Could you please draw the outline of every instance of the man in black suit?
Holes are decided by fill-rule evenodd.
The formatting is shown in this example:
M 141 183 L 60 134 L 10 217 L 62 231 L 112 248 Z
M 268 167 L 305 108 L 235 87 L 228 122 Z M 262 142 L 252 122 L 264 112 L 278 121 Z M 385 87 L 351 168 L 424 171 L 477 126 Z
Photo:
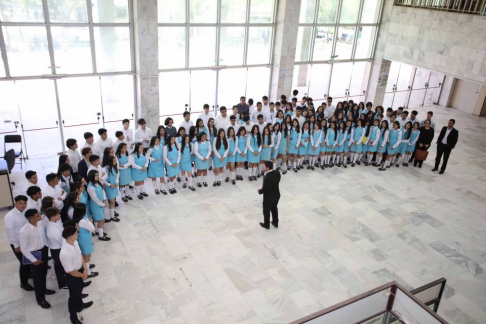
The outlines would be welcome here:
M 452 149 L 454 149 L 458 139 L 458 131 L 454 127 L 455 123 L 455 119 L 450 119 L 447 126 L 443 127 L 438 138 L 437 145 L 437 155 L 435 161 L 435 167 L 431 170 L 436 172 L 439 168 L 439 166 L 442 156 L 444 156 L 442 166 L 440 170 L 439 174 L 443 174 L 446 168 L 449 157 Z
M 278 203 L 280 198 L 279 185 L 280 180 L 281 176 L 279 171 L 273 169 L 273 162 L 269 161 L 265 161 L 264 168 L 265 174 L 263 180 L 263 185 L 261 189 L 258 189 L 258 193 L 263 195 L 263 208 L 264 222 L 259 224 L 266 229 L 270 229 L 270 212 L 272 215 L 272 220 L 271 224 L 278 228 Z

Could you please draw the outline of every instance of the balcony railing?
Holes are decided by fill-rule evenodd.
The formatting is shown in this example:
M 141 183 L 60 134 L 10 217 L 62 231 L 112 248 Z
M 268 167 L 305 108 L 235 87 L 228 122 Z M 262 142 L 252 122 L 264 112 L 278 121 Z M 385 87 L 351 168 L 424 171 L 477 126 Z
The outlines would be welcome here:
M 470 14 L 477 15 L 486 16 L 486 0 L 395 0 L 394 4 L 398 6 L 402 6 L 418 8 L 437 10 L 442 11 L 446 11 Z

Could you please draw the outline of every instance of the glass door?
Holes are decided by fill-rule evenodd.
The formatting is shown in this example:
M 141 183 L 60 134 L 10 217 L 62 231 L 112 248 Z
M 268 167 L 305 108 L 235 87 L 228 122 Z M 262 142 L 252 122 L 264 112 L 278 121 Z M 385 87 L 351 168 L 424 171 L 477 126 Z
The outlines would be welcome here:
M 437 103 L 440 90 L 444 77 L 444 75 L 440 73 L 432 71 L 431 71 L 429 80 L 426 86 L 426 92 L 423 105 L 425 106 L 429 105 L 433 105 Z
M 310 75 L 312 65 L 308 64 L 304 64 L 300 65 L 295 65 L 294 67 L 292 85 L 292 90 L 298 90 L 299 94 L 298 95 L 298 102 L 300 102 L 300 99 L 305 96 L 309 93 Z M 287 101 L 290 102 L 292 98 L 292 93 L 287 94 Z M 280 93 L 279 98 L 280 100 Z
M 180 72 L 166 72 L 160 73 L 159 81 L 160 119 L 160 125 L 163 125 L 166 118 L 170 116 L 174 119 L 174 125 L 178 126 L 182 120 L 182 115 L 185 109 L 189 107 L 190 99 L 190 71 L 182 71 Z M 152 130 L 154 134 L 157 130 Z
M 413 81 L 412 90 L 408 104 L 409 107 L 423 106 L 430 76 L 430 71 L 422 68 L 416 68 L 416 69 Z
M 367 87 L 370 73 L 371 64 L 368 62 L 354 62 L 349 88 L 348 96 L 348 100 L 352 99 L 356 103 L 358 103 L 365 100 L 366 92 Z
M 325 101 L 329 95 L 328 91 L 329 91 L 330 82 L 332 66 L 331 64 L 313 64 L 312 67 L 310 79 L 309 96 L 314 100 Z M 320 103 L 316 101 L 315 106 L 316 110 Z
M 256 102 L 261 101 L 263 96 L 269 96 L 269 88 L 270 76 L 271 68 L 265 67 L 256 67 L 252 68 L 248 68 L 246 82 L 246 91 L 245 95 L 248 101 L 249 98 L 253 98 L 253 100 L 257 100 L 253 103 L 256 105 Z M 237 96 L 236 101 L 242 96 Z M 279 101 L 279 98 L 275 98 L 275 99 Z
M 16 92 L 24 141 L 26 148 L 26 157 L 39 157 L 56 155 L 63 151 L 63 139 L 60 135 L 58 110 L 56 98 L 55 80 L 25 80 L 21 81 L 15 81 L 16 87 Z
M 340 101 L 347 100 L 349 95 L 350 87 L 350 81 L 352 76 L 353 70 L 353 62 L 348 62 L 346 63 L 337 63 L 333 64 L 332 73 L 331 83 L 329 92 L 333 99 L 333 103 L 336 103 Z
M 197 70 L 190 72 L 190 105 L 189 107 L 194 115 L 192 119 L 194 123 L 195 123 L 199 114 L 203 112 L 204 103 L 210 105 L 210 112 L 214 112 L 215 99 L 216 87 L 216 81 L 217 71 L 209 70 Z
M 1 100 L 0 109 L 0 146 L 1 154 L 2 159 L 4 154 L 4 137 L 7 135 L 15 135 L 19 133 L 20 119 L 19 115 L 17 99 L 15 95 L 15 86 L 14 82 L 0 82 L 0 96 Z M 6 149 L 8 150 L 8 146 Z
M 232 106 L 239 104 L 239 98 L 245 95 L 246 91 L 247 79 L 247 68 L 238 68 L 236 69 L 223 69 L 218 71 L 217 94 L 217 105 L 216 107 L 219 114 L 219 107 L 226 106 L 226 108 L 231 110 Z M 261 101 L 261 97 L 259 98 L 253 98 L 255 107 L 258 101 Z M 229 111 L 228 114 L 232 114 Z
M 411 88 L 411 80 L 413 79 L 413 75 L 414 67 L 403 63 L 392 62 L 389 73 L 388 79 L 383 105 L 385 110 L 389 107 L 396 109 L 399 107 L 404 107 L 409 97 Z

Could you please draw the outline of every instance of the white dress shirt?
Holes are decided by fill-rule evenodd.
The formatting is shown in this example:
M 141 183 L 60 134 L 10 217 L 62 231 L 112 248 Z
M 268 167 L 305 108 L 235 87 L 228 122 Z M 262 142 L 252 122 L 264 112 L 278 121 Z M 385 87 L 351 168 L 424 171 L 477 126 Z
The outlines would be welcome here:
M 42 205 L 42 201 L 40 197 L 37 201 L 34 200 L 30 197 L 29 196 L 27 202 L 27 206 L 26 210 L 33 209 L 35 209 L 40 213 Z
M 303 127 L 303 125 L 306 119 L 301 115 L 300 117 L 296 117 L 296 116 L 292 118 L 292 121 L 295 117 L 298 120 L 300 128 L 302 129 Z
M 228 115 L 225 117 L 221 116 L 223 115 L 218 115 L 215 119 L 215 125 L 218 130 L 221 128 L 223 129 L 227 129 L 228 125 L 230 124 L 230 120 Z
M 203 111 L 198 117 L 198 118 L 203 120 L 205 126 L 207 126 L 207 124 L 210 118 L 214 118 L 214 114 L 212 112 L 208 112 L 208 114 L 205 114 Z
M 245 129 L 247 133 L 247 134 L 251 132 L 252 126 L 253 128 L 254 123 L 250 122 L 249 123 L 249 124 L 244 123 L 243 126 Z
M 43 248 L 46 244 L 45 229 L 43 224 L 41 221 L 37 221 L 37 226 L 34 226 L 29 223 L 25 224 L 20 230 L 19 233 L 20 249 L 23 255 L 32 262 L 36 262 L 37 259 L 33 256 L 31 252 L 39 250 Z
M 28 222 L 24 215 L 24 212 L 20 212 L 17 208 L 14 208 L 6 214 L 4 219 L 6 234 L 10 243 L 16 248 L 20 247 L 19 238 L 19 232 L 22 227 Z
M 327 106 L 325 110 L 324 111 L 324 116 L 326 119 L 326 120 L 332 117 L 333 113 L 334 115 L 335 109 L 336 109 L 334 105 L 330 105 L 332 106 Z
M 269 111 L 270 109 L 270 108 L 269 104 L 266 105 L 262 103 L 262 111 L 265 112 Z
M 26 196 L 27 189 L 33 186 L 39 186 L 39 183 L 35 184 L 32 183 L 27 180 L 26 181 L 22 181 L 21 183 L 14 186 L 13 187 L 12 192 L 13 190 L 13 196 L 15 197 L 18 195 L 22 195 Z
M 57 184 L 54 188 L 49 185 L 47 185 L 42 191 L 43 197 L 47 197 L 48 196 L 53 197 L 55 200 L 55 205 L 58 209 L 62 210 L 62 209 L 64 205 L 63 200 L 65 200 L 67 195 L 68 194 L 61 189 Z M 62 198 L 62 200 L 58 200 L 58 198 Z
M 78 172 L 78 164 L 80 161 L 81 160 L 81 156 L 77 149 L 75 150 L 68 149 L 67 151 L 67 155 L 69 159 L 69 164 L 73 170 L 73 172 Z
M 120 131 L 124 134 L 124 138 L 123 142 L 127 144 L 129 153 L 133 150 L 133 146 L 134 140 L 133 130 L 129 128 L 128 129 L 122 128 Z M 114 147 L 115 151 L 117 147 Z
M 230 127 L 234 127 L 233 128 L 235 132 L 236 135 L 240 126 L 238 123 L 234 123 L 236 124 L 234 125 L 230 123 L 229 125 L 228 123 L 226 130 L 225 128 L 226 133 L 226 137 L 228 134 L 228 130 Z
M 72 245 L 66 242 L 62 246 L 60 253 L 60 260 L 65 272 L 69 273 L 76 270 L 80 270 L 83 265 L 82 261 L 82 257 L 78 242 L 74 240 L 74 244 Z
M 448 136 L 450 133 L 452 129 L 447 128 L 446 131 L 446 132 L 442 140 L 442 144 L 447 145 L 447 140 Z
M 266 124 L 264 121 L 262 124 L 258 123 L 255 124 L 258 125 L 260 132 L 260 134 L 263 134 L 263 129 L 265 128 Z
M 127 151 L 129 150 L 128 146 L 129 146 L 126 142 L 125 140 L 121 141 L 117 138 L 115 142 L 113 144 L 113 148 L 116 153 L 116 151 L 117 149 L 120 144 L 123 143 L 127 144 Z
M 64 239 L 62 236 L 63 229 L 63 225 L 61 221 L 60 220 L 56 222 L 49 221 L 47 225 L 46 233 L 46 237 L 47 245 L 51 250 L 56 250 L 61 249 Z
M 408 122 L 408 119 L 403 120 L 403 118 L 400 118 L 395 120 L 398 121 L 400 125 L 400 128 L 404 128 L 406 123 Z
M 103 152 L 97 144 L 93 142 L 91 145 L 86 142 L 85 142 L 81 149 L 85 147 L 90 147 L 92 151 L 93 155 L 97 155 L 101 157 L 103 156 Z
M 144 131 L 142 128 L 138 128 L 135 132 L 135 142 L 139 142 L 142 143 L 144 148 L 148 148 L 150 143 L 151 137 L 153 136 L 150 128 L 146 127 Z M 146 140 L 144 140 L 142 139 L 146 138 Z
M 189 121 L 186 121 L 185 119 L 181 122 L 180 127 L 183 127 L 185 130 L 185 134 L 189 134 L 190 128 L 190 127 L 194 126 L 193 122 L 189 119 Z
M 253 111 L 250 117 L 250 120 L 254 123 L 258 123 L 258 115 L 262 114 L 265 120 L 265 114 L 263 110 L 263 109 L 259 111 L 257 109 Z
M 269 110 L 265 112 L 264 119 L 266 123 L 270 123 L 274 124 L 275 119 L 277 114 L 277 111 L 274 109 L 273 111 Z
M 95 170 L 98 171 L 99 179 L 99 181 L 103 183 L 107 178 L 108 176 L 106 170 L 100 165 L 99 165 L 96 167 L 92 165 L 90 165 L 88 169 L 88 175 L 91 170 Z
M 111 138 L 106 138 L 106 140 L 102 140 L 101 137 L 96 143 L 100 149 L 102 153 L 101 157 L 103 155 L 105 148 L 111 147 L 112 148 L 113 146 L 113 142 Z

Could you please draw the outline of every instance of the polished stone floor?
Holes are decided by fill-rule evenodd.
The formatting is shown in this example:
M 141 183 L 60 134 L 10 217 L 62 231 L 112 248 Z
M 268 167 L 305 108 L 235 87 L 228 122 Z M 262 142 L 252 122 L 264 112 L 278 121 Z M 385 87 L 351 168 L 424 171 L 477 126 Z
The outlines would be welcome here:
M 452 109 L 436 106 L 419 108 L 419 119 L 424 118 L 427 110 L 433 110 L 438 128 L 443 126 L 449 118 L 456 118 L 460 137 L 444 175 L 431 172 L 435 148 L 422 169 L 411 167 L 392 168 L 385 172 L 362 166 L 290 173 L 282 177 L 280 188 L 282 196 L 279 206 L 281 223 L 278 229 L 265 230 L 260 227 L 262 197 L 255 192 L 262 184 L 247 181 L 200 189 L 195 192 L 183 190 L 173 196 L 156 196 L 119 205 L 122 222 L 107 224 L 106 229 L 112 238 L 109 243 L 96 241 L 92 260 L 100 274 L 86 290 L 95 305 L 83 313 L 85 323 L 287 323 L 393 280 L 409 288 L 415 288 L 444 276 L 449 281 L 438 313 L 452 323 L 484 323 L 486 319 L 486 141 L 486 120 Z M 18 262 L 12 254 L 0 221 L 0 323 L 68 323 L 67 291 L 59 291 L 46 299 L 54 306 L 47 311 L 37 307 L 33 294 L 19 289 Z M 43 174 L 55 170 L 56 158 L 28 161 L 28 167 Z M 21 182 L 21 171 L 16 168 L 12 179 Z M 57 287 L 48 274 L 48 288 Z

